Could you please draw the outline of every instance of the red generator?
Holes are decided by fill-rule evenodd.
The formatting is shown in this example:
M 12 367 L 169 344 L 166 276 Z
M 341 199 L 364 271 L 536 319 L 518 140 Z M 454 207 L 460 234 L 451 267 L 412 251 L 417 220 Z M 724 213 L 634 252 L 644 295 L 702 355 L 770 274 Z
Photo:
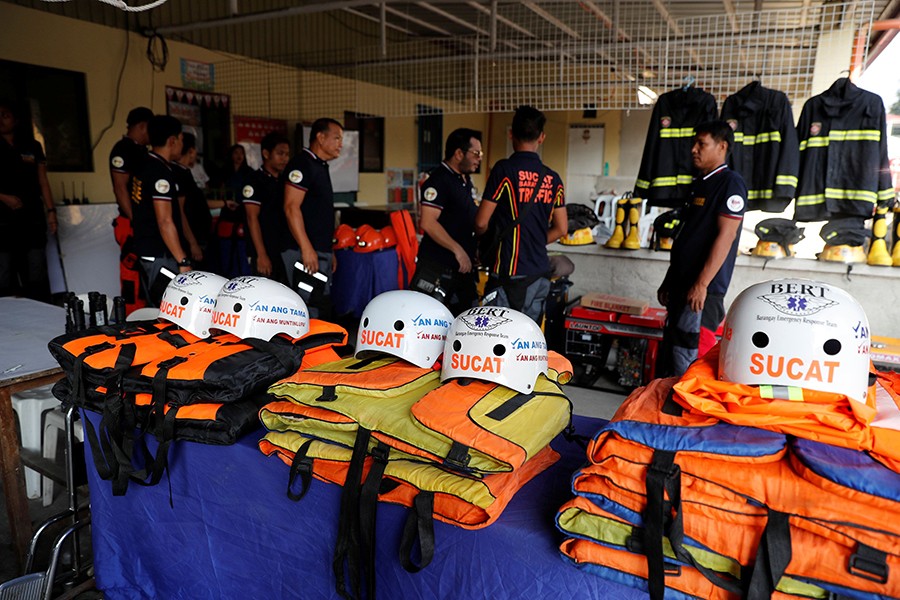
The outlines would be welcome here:
M 565 326 L 565 354 L 576 367 L 575 385 L 587 387 L 602 387 L 601 380 L 605 379 L 629 390 L 646 384 L 654 378 L 656 359 L 666 317 L 666 310 L 662 308 L 648 308 L 640 315 L 636 315 L 590 308 L 578 305 L 570 305 L 566 311 Z

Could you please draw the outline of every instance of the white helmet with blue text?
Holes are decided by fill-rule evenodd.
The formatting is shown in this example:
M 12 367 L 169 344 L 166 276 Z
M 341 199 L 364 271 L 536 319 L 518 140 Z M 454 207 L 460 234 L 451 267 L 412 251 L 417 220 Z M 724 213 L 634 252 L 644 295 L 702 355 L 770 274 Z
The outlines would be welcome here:
M 263 277 L 249 276 L 242 276 L 231 279 L 224 284 L 216 299 L 212 320 L 212 327 L 231 333 L 241 339 L 252 337 L 269 341 L 278 334 L 285 334 L 292 338 L 300 338 L 309 331 L 309 316 L 307 306 L 299 295 L 283 284 Z
M 782 386 L 838 393 L 865 404 L 869 385 L 870 349 L 870 335 L 867 317 L 859 303 L 848 292 L 827 283 L 802 279 L 782 279 L 755 284 L 742 291 L 730 306 L 725 320 L 719 358 L 719 379 L 742 384 Z
M 161 300 L 158 318 L 174 323 L 197 337 L 204 338 L 209 336 L 213 310 L 218 293 L 227 280 L 216 274 L 196 270 L 178 274 L 168 284 Z
M 548 371 L 548 349 L 543 333 L 533 319 L 522 313 L 509 308 L 486 306 L 469 309 L 460 314 L 453 323 L 448 334 L 444 352 L 441 381 L 458 377 L 484 380 L 500 384 L 522 393 L 533 393 L 538 376 Z
M 453 320 L 452 313 L 440 302 L 430 296 L 411 290 L 395 290 L 382 293 L 372 299 L 363 311 L 358 332 L 355 357 L 365 358 L 376 353 L 383 353 L 403 359 L 421 368 L 430 368 L 441 357 L 447 332 Z

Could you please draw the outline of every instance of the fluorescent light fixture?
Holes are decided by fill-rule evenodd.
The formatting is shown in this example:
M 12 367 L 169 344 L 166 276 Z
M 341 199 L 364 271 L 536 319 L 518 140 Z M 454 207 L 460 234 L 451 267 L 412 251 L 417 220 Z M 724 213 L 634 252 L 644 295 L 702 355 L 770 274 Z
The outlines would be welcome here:
M 658 97 L 658 95 L 655 91 L 648 87 L 643 85 L 639 85 L 637 91 L 639 105 L 645 106 L 654 104 Z

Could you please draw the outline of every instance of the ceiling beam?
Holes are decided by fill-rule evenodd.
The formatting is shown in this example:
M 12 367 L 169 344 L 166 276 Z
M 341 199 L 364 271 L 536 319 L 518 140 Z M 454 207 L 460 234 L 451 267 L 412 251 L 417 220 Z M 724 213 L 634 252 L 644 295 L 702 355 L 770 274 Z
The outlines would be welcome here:
M 384 9 L 389 13 L 425 28 L 449 37 L 454 36 L 451 32 L 426 21 L 412 16 L 402 12 L 387 5 Z
M 625 41 L 631 41 L 631 36 L 621 28 L 617 27 L 613 19 L 602 10 L 591 0 L 581 0 L 580 4 L 602 21 L 607 28 L 614 32 L 615 38 Z
M 653 5 L 667 23 L 671 32 L 678 37 L 682 37 L 684 33 L 661 0 L 652 0 Z M 702 68 L 703 63 L 698 53 L 693 47 L 689 46 L 688 48 L 688 52 L 698 67 Z
M 381 24 L 381 19 L 378 17 L 372 16 L 358 10 L 351 8 L 344 8 L 343 10 L 348 13 L 363 19 Z M 416 36 L 417 34 L 410 30 L 388 22 L 384 22 L 386 27 L 411 36 Z
M 537 38 L 536 34 L 498 13 L 496 17 L 497 22 L 502 24 L 530 38 Z M 486 14 L 491 15 L 491 8 L 474 1 L 468 1 L 466 4 Z
M 576 39 L 580 39 L 581 35 L 557 18 L 539 6 L 535 2 L 529 1 L 523 1 L 522 5 L 529 9 L 571 37 Z
M 458 17 L 427 2 L 416 2 L 415 4 L 449 21 L 472 30 L 484 36 L 489 37 L 491 33 L 462 18 Z

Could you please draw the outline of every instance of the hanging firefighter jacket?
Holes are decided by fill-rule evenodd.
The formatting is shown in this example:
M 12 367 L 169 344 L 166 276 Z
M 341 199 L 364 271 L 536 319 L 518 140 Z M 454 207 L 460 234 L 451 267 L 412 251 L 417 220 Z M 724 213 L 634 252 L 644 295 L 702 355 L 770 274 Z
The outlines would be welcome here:
M 629 397 L 607 426 L 595 436 L 588 448 L 589 465 L 575 473 L 572 489 L 579 498 L 561 507 L 556 525 L 571 537 L 560 549 L 575 566 L 648 590 L 655 600 L 669 588 L 696 598 L 827 597 L 882 598 L 900 595 L 900 524 L 895 517 L 900 507 L 900 476 L 862 452 L 793 438 L 765 430 L 719 422 L 708 416 L 685 412 L 672 400 L 674 379 L 656 381 Z
M 873 217 L 876 206 L 888 206 L 894 198 L 887 151 L 886 119 L 883 101 L 876 94 L 860 89 L 846 78 L 840 78 L 826 91 L 809 99 L 804 105 L 797 127 L 800 149 L 800 167 L 794 221 L 822 221 L 837 217 L 862 217 L 866 219 Z
M 682 206 L 689 197 L 694 171 L 691 156 L 695 125 L 717 118 L 717 108 L 715 98 L 704 90 L 693 87 L 671 90 L 659 96 L 653 109 L 633 196 L 646 199 L 649 205 L 673 208 Z
M 734 143 L 728 164 L 741 174 L 748 186 L 748 210 L 758 210 L 781 213 L 794 198 L 798 181 L 799 159 L 799 147 L 791 107 L 786 95 L 782 92 L 765 88 L 757 80 L 725 99 L 721 113 L 721 119 L 729 123 L 734 130 Z

